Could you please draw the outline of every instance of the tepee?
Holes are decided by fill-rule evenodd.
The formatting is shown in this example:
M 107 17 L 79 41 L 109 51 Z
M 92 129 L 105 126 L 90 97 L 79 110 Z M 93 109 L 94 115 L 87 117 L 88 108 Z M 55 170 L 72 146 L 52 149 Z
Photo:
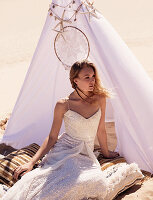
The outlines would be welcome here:
M 113 89 L 114 93 L 116 94 L 115 98 L 107 99 L 106 114 L 106 121 L 115 121 L 115 129 L 117 136 L 117 145 L 116 149 L 121 155 L 125 157 L 128 163 L 136 162 L 140 168 L 153 173 L 153 86 L 153 82 L 149 77 L 142 66 L 122 39 L 109 22 L 94 8 L 93 3 L 89 0 L 53 0 L 49 7 L 46 20 L 36 49 L 15 105 L 10 118 L 4 135 L 0 142 L 8 144 L 16 148 L 20 148 L 25 146 L 34 142 L 40 145 L 49 133 L 51 128 L 56 101 L 61 98 L 66 97 L 72 90 L 69 80 L 69 64 L 76 59 L 80 59 L 85 55 L 96 65 L 102 82 L 105 87 Z M 75 37 L 70 38 L 69 49 L 65 48 L 60 40 L 64 35 L 64 27 L 69 27 L 68 31 L 77 29 Z M 60 133 L 64 131 L 64 125 L 62 125 Z M 77 52 L 79 54 L 73 55 Z

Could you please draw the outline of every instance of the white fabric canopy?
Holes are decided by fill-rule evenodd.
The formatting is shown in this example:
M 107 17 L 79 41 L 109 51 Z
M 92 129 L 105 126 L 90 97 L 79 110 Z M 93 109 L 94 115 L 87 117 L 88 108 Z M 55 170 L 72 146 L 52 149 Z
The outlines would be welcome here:
M 89 59 L 96 65 L 102 82 L 105 87 L 110 88 L 116 93 L 116 97 L 112 99 L 107 99 L 106 114 L 106 121 L 115 121 L 115 128 L 117 136 L 117 146 L 116 150 L 120 155 L 125 157 L 128 163 L 136 162 L 140 168 L 153 173 L 153 125 L 152 121 L 153 117 L 153 82 L 149 77 L 141 65 L 131 51 L 111 25 L 101 14 L 97 12 L 98 19 L 91 15 L 89 21 L 89 14 L 77 14 L 76 21 L 72 20 L 71 26 L 75 26 L 85 33 L 89 41 L 90 49 Z M 54 40 L 57 32 L 52 30 L 59 21 L 48 14 L 41 35 L 23 84 L 15 105 L 4 136 L 0 142 L 9 144 L 16 148 L 21 148 L 34 142 L 41 145 L 46 136 L 49 134 L 52 124 L 54 108 L 57 100 L 67 96 L 72 90 L 69 80 L 69 70 L 65 70 L 64 66 L 58 59 L 54 50 Z M 75 0 L 73 7 L 72 12 L 65 12 L 65 19 L 69 19 L 75 9 L 81 4 L 82 0 Z M 50 7 L 55 3 L 65 6 L 72 1 L 68 0 L 54 0 Z M 63 7 L 55 7 L 54 10 L 57 15 L 62 17 Z M 87 12 L 87 8 L 83 5 L 80 10 Z M 64 132 L 64 126 L 62 125 L 60 133 Z M 70 25 L 64 22 L 64 26 Z

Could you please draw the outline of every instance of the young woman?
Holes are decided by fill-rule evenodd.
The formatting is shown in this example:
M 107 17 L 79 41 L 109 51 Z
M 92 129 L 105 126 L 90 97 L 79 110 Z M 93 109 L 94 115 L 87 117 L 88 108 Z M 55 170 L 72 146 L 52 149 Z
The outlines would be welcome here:
M 7 192 L 2 199 L 9 200 L 15 199 L 16 200 L 23 199 L 60 200 L 80 200 L 84 198 L 98 198 L 99 200 L 104 199 L 107 193 L 107 182 L 104 176 L 99 163 L 93 152 L 95 136 L 97 136 L 101 149 L 101 151 L 104 157 L 111 158 L 115 157 L 119 155 L 117 152 L 112 152 L 108 150 L 105 126 L 105 116 L 106 98 L 111 96 L 105 87 L 104 89 L 100 84 L 96 68 L 93 63 L 86 60 L 74 63 L 70 71 L 70 81 L 74 91 L 66 98 L 59 100 L 56 104 L 54 112 L 54 119 L 50 133 L 43 143 L 42 145 L 30 162 L 15 169 L 14 174 L 14 178 L 18 178 L 19 174 L 22 173 L 22 178 L 12 187 Z M 59 137 L 58 136 L 63 119 L 64 119 L 66 132 Z M 36 162 L 45 155 L 46 154 L 38 168 L 31 170 Z

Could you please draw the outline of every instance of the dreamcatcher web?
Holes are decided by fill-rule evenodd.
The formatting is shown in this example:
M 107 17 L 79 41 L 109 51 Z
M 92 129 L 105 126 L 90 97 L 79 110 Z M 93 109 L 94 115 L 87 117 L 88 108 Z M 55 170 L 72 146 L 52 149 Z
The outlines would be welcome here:
M 72 65 L 75 62 L 80 60 L 87 59 L 89 55 L 90 49 L 89 42 L 87 36 L 79 29 L 73 26 L 67 26 L 63 28 L 63 32 L 58 33 L 55 38 L 54 43 L 54 48 L 56 55 L 61 62 L 62 62 L 65 67 L 65 69 L 69 69 Z

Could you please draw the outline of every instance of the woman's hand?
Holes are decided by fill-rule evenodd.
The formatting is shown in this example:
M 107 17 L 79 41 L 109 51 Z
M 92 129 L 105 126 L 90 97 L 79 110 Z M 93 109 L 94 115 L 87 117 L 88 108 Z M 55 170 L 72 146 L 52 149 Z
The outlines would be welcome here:
M 30 162 L 29 162 L 25 164 L 17 167 L 18 168 L 15 168 L 13 177 L 17 180 L 19 175 L 22 176 L 28 172 L 32 170 L 34 165 Z
M 109 157 L 107 158 L 114 158 L 119 156 L 119 153 L 113 151 L 109 151 Z
M 103 155 L 104 158 L 114 158 L 119 156 L 119 153 L 113 151 L 109 151 L 108 150 L 109 154 L 108 156 Z

